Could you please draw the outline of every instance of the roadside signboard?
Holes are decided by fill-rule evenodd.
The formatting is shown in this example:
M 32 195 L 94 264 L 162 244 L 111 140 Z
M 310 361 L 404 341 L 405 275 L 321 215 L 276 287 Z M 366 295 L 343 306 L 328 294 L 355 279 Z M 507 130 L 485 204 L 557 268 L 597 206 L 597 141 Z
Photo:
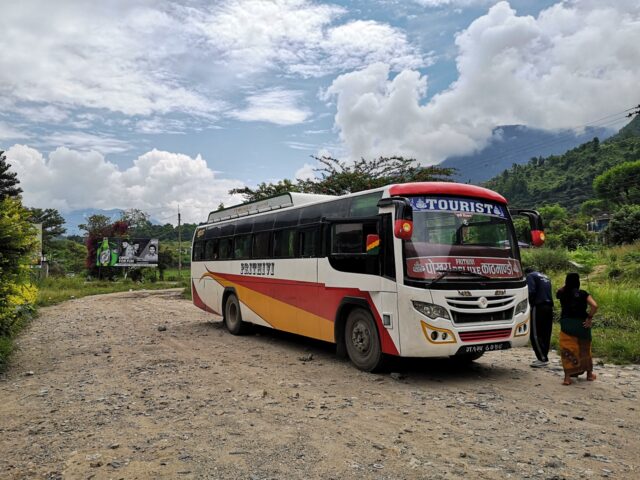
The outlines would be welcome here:
M 159 243 L 158 239 L 139 239 L 117 238 L 104 238 L 99 244 L 97 250 L 97 266 L 129 267 L 133 266 L 140 267 L 157 267 L 158 261 Z

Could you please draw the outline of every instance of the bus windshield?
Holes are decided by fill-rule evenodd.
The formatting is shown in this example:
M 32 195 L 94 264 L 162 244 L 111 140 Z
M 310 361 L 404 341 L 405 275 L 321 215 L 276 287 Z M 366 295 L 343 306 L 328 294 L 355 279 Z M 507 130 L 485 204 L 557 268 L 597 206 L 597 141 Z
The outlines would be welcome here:
M 446 274 L 446 280 L 459 279 L 463 274 L 468 280 L 470 274 L 489 279 L 519 279 L 523 277 L 510 219 L 507 213 L 506 206 L 479 199 L 416 196 L 408 198 L 413 208 L 413 233 L 411 239 L 404 242 L 404 249 L 407 277 L 416 280 L 433 280 Z M 456 271 L 466 272 L 455 276 Z

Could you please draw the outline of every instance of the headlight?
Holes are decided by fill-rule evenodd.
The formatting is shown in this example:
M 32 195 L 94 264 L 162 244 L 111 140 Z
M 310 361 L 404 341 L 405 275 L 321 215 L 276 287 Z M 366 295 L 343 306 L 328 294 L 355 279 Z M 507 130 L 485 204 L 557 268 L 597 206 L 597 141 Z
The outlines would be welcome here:
M 424 315 L 432 319 L 441 318 L 450 319 L 449 313 L 444 307 L 437 305 L 424 302 L 416 301 L 411 301 L 415 309 Z
M 525 299 L 517 304 L 514 315 L 518 315 L 518 314 L 526 312 L 528 304 L 528 299 Z

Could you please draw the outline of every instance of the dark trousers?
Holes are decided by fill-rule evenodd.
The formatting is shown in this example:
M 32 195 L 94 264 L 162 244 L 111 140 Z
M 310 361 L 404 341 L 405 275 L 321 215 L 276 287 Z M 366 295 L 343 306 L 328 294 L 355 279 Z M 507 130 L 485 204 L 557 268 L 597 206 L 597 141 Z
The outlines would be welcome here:
M 532 310 L 531 333 L 531 343 L 536 356 L 541 361 L 548 361 L 548 353 L 550 346 L 550 342 L 552 330 L 553 314 L 553 305 L 549 303 L 544 303 L 533 306 Z

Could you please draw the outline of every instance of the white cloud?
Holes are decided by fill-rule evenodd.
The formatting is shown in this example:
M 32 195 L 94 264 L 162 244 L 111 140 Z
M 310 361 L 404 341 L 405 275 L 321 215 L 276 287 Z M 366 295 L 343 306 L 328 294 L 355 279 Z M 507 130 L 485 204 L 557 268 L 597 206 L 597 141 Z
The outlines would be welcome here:
M 640 73 L 640 6 L 637 2 L 623 1 L 611 4 L 592 1 L 559 3 L 541 12 L 537 18 L 517 15 L 507 2 L 499 2 L 456 37 L 458 54 L 456 59 L 459 77 L 448 89 L 424 103 L 428 84 L 427 77 L 406 69 L 391 79 L 389 64 L 380 63 L 338 77 L 326 92 L 325 98 L 337 100 L 335 123 L 351 157 L 400 154 L 414 157 L 426 164 L 437 163 L 448 156 L 468 153 L 485 145 L 496 125 L 521 124 L 544 129 L 571 128 L 628 108 L 638 101 L 637 83 Z
M 467 7 L 477 5 L 485 5 L 495 3 L 497 3 L 497 0 L 412 0 L 418 4 L 427 7 Z
M 424 63 L 418 50 L 412 46 L 403 32 L 386 24 L 373 21 L 355 21 L 337 24 L 339 18 L 347 12 L 343 7 L 317 3 L 306 0 L 284 0 L 276 1 L 254 0 L 230 0 L 218 4 L 207 11 L 190 9 L 186 10 L 188 22 L 207 39 L 217 61 L 238 74 L 245 75 L 276 69 L 303 76 L 321 76 L 364 66 L 372 61 L 386 61 L 399 68 L 420 66 Z
M 4 122 L 0 121 L 0 140 L 17 139 L 21 139 L 28 138 L 27 134 L 23 132 Z
M 420 67 L 424 60 L 402 31 L 380 22 L 370 21 L 339 22 L 346 10 L 342 7 L 303 0 L 230 0 L 218 2 L 191 2 L 179 4 L 141 0 L 100 2 L 25 0 L 20 2 L 1 2 L 0 7 L 0 98 L 10 98 L 13 112 L 32 122 L 60 122 L 84 109 L 134 116 L 164 115 L 175 112 L 215 119 L 231 109 L 234 117 L 239 113 L 225 101 L 238 87 L 265 84 L 264 74 L 299 76 L 321 76 L 364 66 L 373 61 L 385 61 L 398 69 Z M 305 115 L 299 108 L 282 115 L 282 124 L 298 123 Z
M 299 180 L 312 180 L 316 178 L 316 172 L 313 170 L 316 168 L 313 164 L 305 163 L 301 168 L 296 171 L 294 177 Z
M 308 110 L 298 105 L 303 93 L 299 91 L 292 91 L 280 89 L 271 89 L 250 95 L 246 98 L 247 106 L 244 110 L 234 110 L 228 113 L 231 116 L 242 121 L 260 121 L 272 123 L 279 125 L 292 125 L 304 122 L 310 114 Z
M 181 154 L 153 150 L 135 159 L 131 168 L 122 169 L 107 160 L 98 152 L 82 152 L 62 147 L 55 150 L 46 159 L 38 150 L 17 143 L 6 152 L 7 159 L 18 176 L 25 204 L 34 207 L 54 207 L 64 212 L 76 209 L 93 208 L 107 209 L 116 208 L 137 208 L 157 211 L 176 212 L 179 205 L 185 222 L 199 222 L 204 220 L 207 214 L 221 202 L 228 205 L 239 203 L 240 198 L 227 194 L 230 189 L 245 186 L 239 181 L 216 178 L 215 172 L 208 167 L 206 161 L 199 155 L 194 158 Z
M 76 150 L 85 151 L 96 151 L 102 154 L 115 153 L 121 153 L 130 149 L 130 145 L 125 141 L 106 135 L 97 135 L 81 132 L 67 132 L 63 133 L 53 133 L 45 136 L 41 139 L 48 145 L 62 145 Z

